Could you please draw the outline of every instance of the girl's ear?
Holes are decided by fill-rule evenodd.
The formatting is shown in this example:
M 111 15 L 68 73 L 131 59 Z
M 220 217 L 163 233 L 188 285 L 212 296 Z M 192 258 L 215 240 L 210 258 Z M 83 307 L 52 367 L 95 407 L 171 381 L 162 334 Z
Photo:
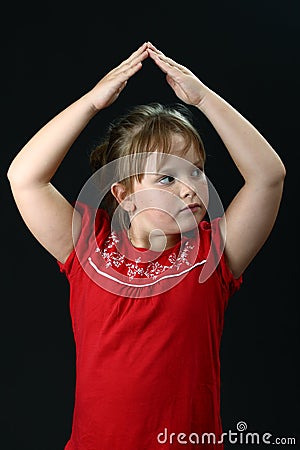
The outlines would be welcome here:
M 128 212 L 133 212 L 135 209 L 135 204 L 134 204 L 132 196 L 128 194 L 127 190 L 124 184 L 120 183 L 114 183 L 111 187 L 111 192 L 112 194 L 123 209 Z

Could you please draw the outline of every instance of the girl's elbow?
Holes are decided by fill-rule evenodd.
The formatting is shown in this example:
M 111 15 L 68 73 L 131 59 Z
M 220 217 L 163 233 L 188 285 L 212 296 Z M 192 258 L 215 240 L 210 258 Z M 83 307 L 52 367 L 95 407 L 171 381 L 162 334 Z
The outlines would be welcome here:
M 281 166 L 278 171 L 277 178 L 277 183 L 279 183 L 279 184 L 283 185 L 285 180 L 286 174 L 286 169 L 283 163 L 281 163 Z
M 283 163 L 280 161 L 274 169 L 274 170 L 270 172 L 269 176 L 267 179 L 268 185 L 272 187 L 273 186 L 282 186 L 284 183 L 286 175 L 286 169 Z
M 285 178 L 286 176 L 286 168 L 283 162 L 280 159 L 280 177 L 283 182 Z

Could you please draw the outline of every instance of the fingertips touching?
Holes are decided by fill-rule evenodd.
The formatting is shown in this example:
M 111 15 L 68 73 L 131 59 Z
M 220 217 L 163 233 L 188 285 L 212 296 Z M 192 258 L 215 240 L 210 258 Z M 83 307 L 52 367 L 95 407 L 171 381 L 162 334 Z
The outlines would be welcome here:
M 151 43 L 149 42 L 146 44 L 148 45 L 148 49 L 153 51 L 160 55 L 164 55 L 165 54 Z
M 156 49 L 156 47 L 149 41 L 146 43 L 149 48 Z

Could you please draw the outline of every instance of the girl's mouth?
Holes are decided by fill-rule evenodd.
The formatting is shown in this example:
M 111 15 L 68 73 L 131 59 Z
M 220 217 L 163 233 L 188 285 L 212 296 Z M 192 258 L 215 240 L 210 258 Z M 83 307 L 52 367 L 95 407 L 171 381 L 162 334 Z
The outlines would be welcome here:
M 183 208 L 181 211 L 185 211 L 189 212 L 187 211 L 195 212 L 199 211 L 200 207 L 201 208 L 200 204 L 196 203 L 191 203 L 193 204 L 190 204 Z

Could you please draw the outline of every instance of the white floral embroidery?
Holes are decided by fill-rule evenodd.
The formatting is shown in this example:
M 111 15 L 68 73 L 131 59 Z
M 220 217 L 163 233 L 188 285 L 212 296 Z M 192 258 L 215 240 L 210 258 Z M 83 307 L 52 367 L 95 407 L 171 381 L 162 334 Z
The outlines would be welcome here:
M 127 275 L 131 281 L 132 280 L 138 277 L 142 277 L 154 280 L 156 280 L 159 275 L 170 269 L 176 269 L 178 272 L 181 266 L 192 266 L 188 258 L 190 251 L 194 249 L 194 245 L 191 245 L 188 240 L 180 251 L 178 255 L 174 252 L 168 256 L 168 261 L 170 264 L 165 265 L 161 264 L 158 260 L 147 263 L 149 264 L 141 263 L 141 257 L 138 258 L 133 262 L 129 260 L 117 250 L 116 246 L 119 242 L 119 238 L 114 231 L 108 237 L 104 243 L 103 248 L 97 247 L 95 251 L 101 254 L 106 264 L 105 266 L 119 269 L 122 265 L 125 269 L 122 273 Z

